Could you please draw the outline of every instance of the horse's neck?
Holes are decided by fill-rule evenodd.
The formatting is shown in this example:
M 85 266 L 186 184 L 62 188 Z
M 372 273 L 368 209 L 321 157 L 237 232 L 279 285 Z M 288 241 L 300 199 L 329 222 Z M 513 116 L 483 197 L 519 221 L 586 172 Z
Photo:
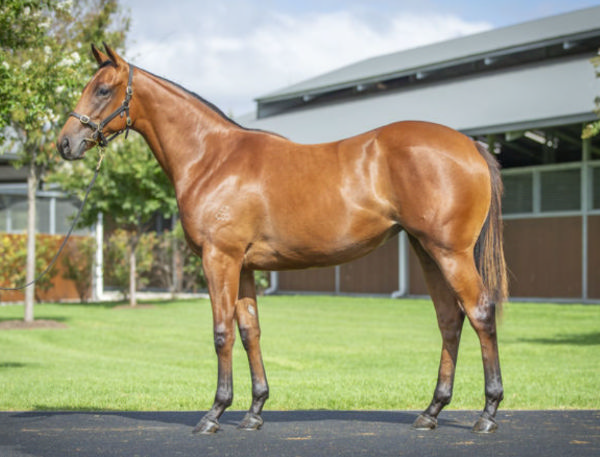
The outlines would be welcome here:
M 184 177 L 192 164 L 213 163 L 208 145 L 207 138 L 215 134 L 224 134 L 240 128 L 226 119 L 198 98 L 172 83 L 140 70 L 139 75 L 134 83 L 134 93 L 132 105 L 135 130 L 143 135 L 158 161 L 176 187 L 178 182 L 182 182 Z

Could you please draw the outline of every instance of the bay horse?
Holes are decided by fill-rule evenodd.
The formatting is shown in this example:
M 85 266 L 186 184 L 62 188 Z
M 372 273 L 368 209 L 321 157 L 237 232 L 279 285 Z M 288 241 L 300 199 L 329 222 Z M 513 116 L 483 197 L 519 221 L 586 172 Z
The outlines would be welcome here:
M 112 136 L 130 128 L 142 134 L 174 187 L 186 240 L 194 252 L 202 257 L 213 313 L 214 343 L 218 360 L 218 383 L 213 405 L 196 426 L 193 432 L 212 433 L 219 429 L 219 418 L 232 401 L 232 353 L 236 323 L 249 361 L 252 383 L 252 403 L 239 428 L 256 431 L 264 424 L 261 415 L 269 390 L 261 353 L 257 302 L 253 270 L 284 270 L 335 265 L 361 257 L 404 229 L 420 261 L 435 308 L 443 342 L 437 382 L 431 403 L 413 424 L 418 429 L 435 429 L 439 412 L 451 401 L 459 343 L 465 315 L 477 334 L 481 345 L 485 383 L 485 408 L 472 430 L 483 433 L 496 430 L 495 415 L 503 394 L 496 331 L 496 311 L 508 294 L 501 231 L 501 182 L 498 164 L 484 146 L 448 127 L 417 121 L 395 123 L 344 140 L 324 144 L 302 145 L 268 132 L 247 129 L 230 120 L 216 107 L 180 86 L 129 64 L 105 44 L 105 53 L 91 46 L 99 67 L 58 136 L 57 147 L 64 160 L 80 159 L 94 145 L 105 146 Z

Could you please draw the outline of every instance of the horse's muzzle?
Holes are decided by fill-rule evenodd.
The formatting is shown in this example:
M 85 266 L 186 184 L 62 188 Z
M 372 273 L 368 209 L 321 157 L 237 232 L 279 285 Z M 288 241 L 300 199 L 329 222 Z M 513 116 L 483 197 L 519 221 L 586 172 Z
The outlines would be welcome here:
M 64 136 L 58 139 L 57 146 L 58 151 L 63 159 L 68 160 L 77 160 L 82 159 L 85 152 L 87 148 L 85 142 L 81 142 L 79 145 L 74 145 L 71 139 L 67 136 Z

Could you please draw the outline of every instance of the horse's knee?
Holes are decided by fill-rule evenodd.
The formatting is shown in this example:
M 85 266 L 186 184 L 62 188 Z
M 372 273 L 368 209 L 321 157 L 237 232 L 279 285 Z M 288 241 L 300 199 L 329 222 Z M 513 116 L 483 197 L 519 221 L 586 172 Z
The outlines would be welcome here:
M 214 332 L 214 343 L 216 352 L 219 354 L 228 348 L 233 347 L 234 337 L 234 333 L 225 329 L 221 327 L 217 327 Z

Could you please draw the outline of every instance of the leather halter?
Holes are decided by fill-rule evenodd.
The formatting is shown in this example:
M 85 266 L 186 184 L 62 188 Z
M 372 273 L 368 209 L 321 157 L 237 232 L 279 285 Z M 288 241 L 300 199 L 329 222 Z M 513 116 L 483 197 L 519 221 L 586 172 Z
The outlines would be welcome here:
M 96 144 L 102 148 L 107 146 L 109 142 L 114 139 L 125 131 L 127 138 L 132 122 L 129 111 L 129 104 L 133 95 L 132 83 L 134 66 L 129 63 L 129 68 L 128 85 L 127 85 L 125 98 L 120 107 L 103 120 L 98 124 L 92 121 L 89 116 L 72 112 L 68 115 L 77 119 L 84 125 L 92 129 L 93 131 L 91 138 L 85 140 Z M 107 124 L 109 124 L 112 120 L 118 116 L 123 117 L 124 113 L 126 116 L 126 127 L 107 138 L 103 131 Z

